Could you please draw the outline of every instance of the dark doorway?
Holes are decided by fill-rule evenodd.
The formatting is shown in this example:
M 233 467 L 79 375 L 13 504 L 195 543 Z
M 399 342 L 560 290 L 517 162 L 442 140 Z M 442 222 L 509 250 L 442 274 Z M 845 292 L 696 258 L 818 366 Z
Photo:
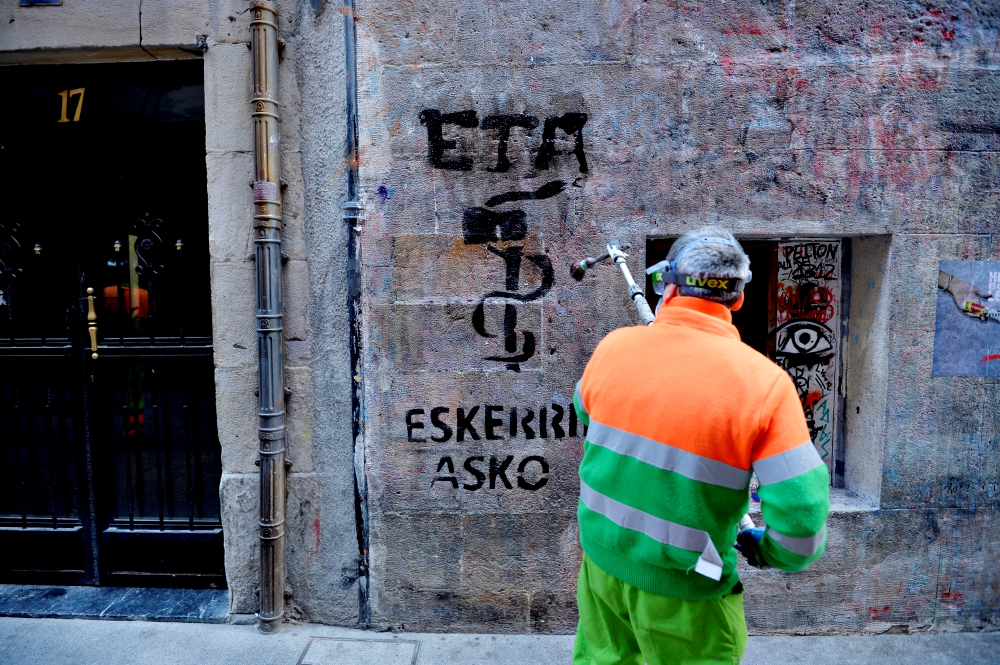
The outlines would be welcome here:
M 775 292 L 777 253 L 778 242 L 772 241 L 739 240 L 739 242 L 750 259 L 753 278 L 744 288 L 745 302 L 741 309 L 733 314 L 733 323 L 739 331 L 742 341 L 761 353 L 773 357 L 773 339 L 769 332 L 774 329 L 775 313 L 774 300 L 770 295 Z M 647 241 L 646 254 L 647 265 L 652 265 L 665 259 L 675 239 L 651 239 Z M 651 308 L 655 308 L 659 298 L 653 291 L 651 279 L 647 274 L 645 288 L 646 296 Z
M 218 488 L 221 468 L 216 422 L 210 303 L 203 72 L 201 59 L 171 62 L 4 68 L 8 115 L 0 130 L 0 168 L 9 196 L 0 217 L 0 531 L 0 578 L 3 582 L 151 586 L 225 586 Z
M 830 472 L 833 486 L 843 486 L 844 452 L 842 414 L 845 396 L 841 380 L 841 342 L 846 330 L 851 264 L 850 242 L 846 239 L 828 238 L 801 238 L 776 240 L 739 240 L 751 261 L 752 281 L 746 285 L 744 306 L 733 314 L 733 322 L 744 342 L 774 361 L 786 371 L 795 384 L 813 443 Z M 647 265 L 653 265 L 666 257 L 675 239 L 652 239 L 647 241 Z M 651 307 L 655 307 L 659 297 L 653 292 L 651 278 L 646 278 L 646 294 Z

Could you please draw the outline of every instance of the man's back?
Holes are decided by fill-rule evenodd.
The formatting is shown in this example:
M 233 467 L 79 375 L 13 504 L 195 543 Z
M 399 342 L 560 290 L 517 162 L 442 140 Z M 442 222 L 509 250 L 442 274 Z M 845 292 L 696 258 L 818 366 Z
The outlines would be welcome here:
M 763 548 L 777 567 L 799 570 L 821 554 L 829 494 L 826 469 L 812 446 L 795 388 L 786 372 L 740 341 L 726 306 L 698 298 L 676 297 L 662 310 L 652 326 L 617 329 L 598 345 L 579 385 L 576 399 L 581 418 L 590 424 L 581 468 L 581 500 L 578 513 L 584 549 L 597 566 L 630 585 L 664 596 L 692 599 L 721 597 L 736 585 L 736 551 L 732 549 L 739 519 L 747 509 L 751 468 L 757 469 L 766 518 L 772 528 Z

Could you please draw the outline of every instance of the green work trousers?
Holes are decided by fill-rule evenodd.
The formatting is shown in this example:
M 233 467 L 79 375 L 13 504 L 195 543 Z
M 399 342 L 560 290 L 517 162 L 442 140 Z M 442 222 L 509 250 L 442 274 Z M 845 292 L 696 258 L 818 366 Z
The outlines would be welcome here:
M 579 576 L 577 596 L 580 617 L 574 646 L 573 665 L 650 665 L 720 663 L 738 664 L 745 649 L 748 634 L 744 615 L 742 591 L 719 598 L 698 601 L 662 596 L 637 589 L 601 570 L 584 554 Z

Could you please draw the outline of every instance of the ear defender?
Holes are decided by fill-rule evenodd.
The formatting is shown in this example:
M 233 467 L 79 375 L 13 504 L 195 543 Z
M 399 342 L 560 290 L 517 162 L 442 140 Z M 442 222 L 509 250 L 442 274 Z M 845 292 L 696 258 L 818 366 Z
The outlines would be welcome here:
M 707 289 L 714 291 L 718 294 L 740 291 L 741 295 L 737 306 L 732 307 L 734 312 L 742 304 L 742 291 L 746 283 L 750 282 L 752 278 L 752 271 L 746 280 L 732 278 L 712 277 L 704 277 L 677 273 L 677 262 L 684 253 L 695 246 L 708 243 L 725 245 L 737 249 L 741 249 L 737 242 L 726 238 L 712 237 L 703 237 L 695 240 L 685 246 L 672 261 L 663 260 L 646 269 L 646 273 L 651 275 L 654 292 L 659 295 L 663 294 L 666 284 L 671 283 L 681 286 L 695 287 Z

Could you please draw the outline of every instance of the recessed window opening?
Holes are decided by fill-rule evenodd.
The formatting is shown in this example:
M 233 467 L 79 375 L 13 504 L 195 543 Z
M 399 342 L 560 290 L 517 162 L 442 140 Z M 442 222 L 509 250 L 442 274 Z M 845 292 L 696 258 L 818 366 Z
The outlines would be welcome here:
M 733 313 L 733 322 L 745 343 L 773 360 L 789 374 L 796 386 L 814 445 L 828 467 L 832 487 L 844 487 L 844 474 L 842 360 L 841 350 L 848 305 L 850 273 L 850 240 L 836 238 L 803 238 L 799 239 L 739 240 L 750 259 L 753 278 L 745 287 L 744 307 Z M 646 244 L 647 267 L 665 259 L 676 238 L 651 239 Z M 655 308 L 659 297 L 653 291 L 651 278 L 647 275 L 646 292 L 650 306 Z

